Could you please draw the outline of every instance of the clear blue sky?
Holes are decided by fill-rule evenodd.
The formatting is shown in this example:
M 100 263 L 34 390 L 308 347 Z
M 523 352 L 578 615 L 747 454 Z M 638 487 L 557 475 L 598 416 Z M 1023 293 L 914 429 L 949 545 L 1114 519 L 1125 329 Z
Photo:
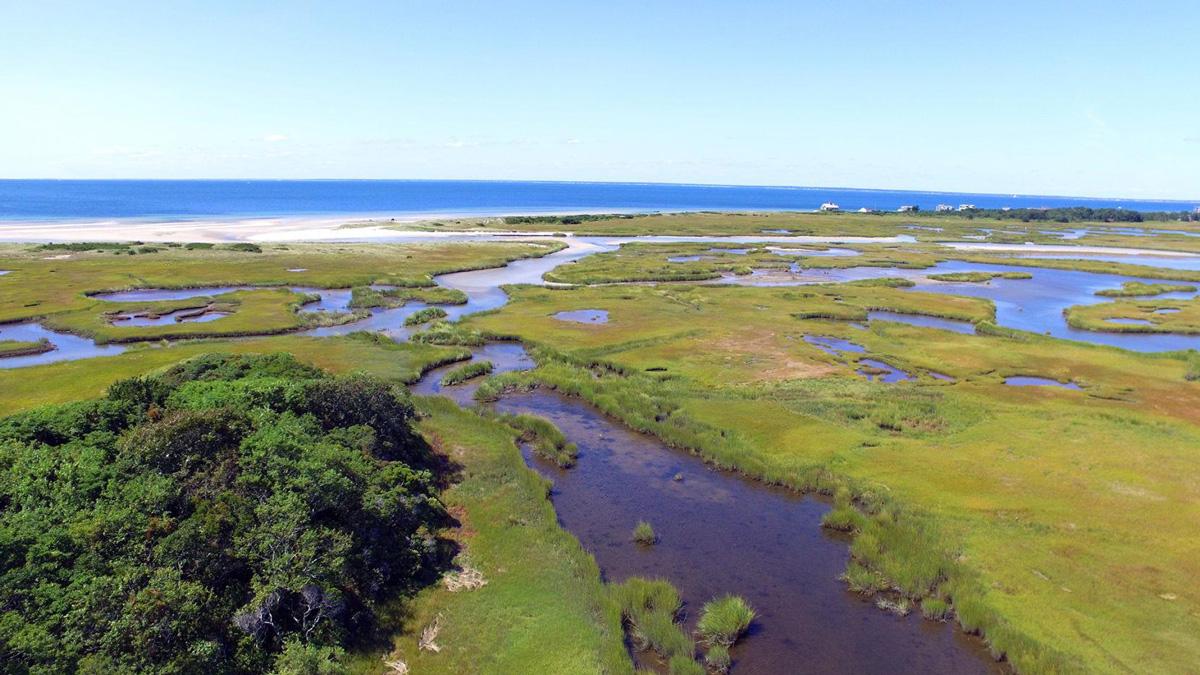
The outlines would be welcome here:
M 1195 199 L 1200 196 L 1200 51 L 1194 49 L 1200 9 L 1196 0 L 1014 1 L 1003 2 L 842 0 L 707 2 L 431 1 L 13 0 L 0 9 L 0 177 L 490 178 L 774 184 Z

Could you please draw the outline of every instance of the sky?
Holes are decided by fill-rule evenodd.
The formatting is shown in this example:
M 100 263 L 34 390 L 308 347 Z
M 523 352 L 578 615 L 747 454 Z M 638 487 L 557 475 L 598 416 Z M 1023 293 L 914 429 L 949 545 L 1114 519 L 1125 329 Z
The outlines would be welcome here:
M 530 0 L 495 2 L 346 0 L 325 2 L 244 0 L 0 0 L 0 178 L 431 178 L 629 181 L 847 187 L 1171 199 L 1200 199 L 1200 51 L 1193 48 L 1200 5 L 1193 0 L 1013 0 L 1002 2 L 846 0 L 573 2 Z

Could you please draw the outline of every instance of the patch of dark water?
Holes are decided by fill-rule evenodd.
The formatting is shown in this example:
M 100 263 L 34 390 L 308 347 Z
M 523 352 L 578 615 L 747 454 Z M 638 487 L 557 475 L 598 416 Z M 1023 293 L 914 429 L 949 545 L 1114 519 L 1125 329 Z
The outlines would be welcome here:
M 125 347 L 118 345 L 98 345 L 90 339 L 78 337 L 70 334 L 54 332 L 33 323 L 0 325 L 0 340 L 12 340 L 24 342 L 35 342 L 44 338 L 57 348 L 51 351 L 33 355 L 11 357 L 0 359 L 0 369 L 16 368 L 54 362 L 116 355 L 125 351 Z
M 1051 379 L 1031 376 L 1015 376 L 1006 378 L 1005 377 L 1004 384 L 1010 386 L 1051 386 L 1074 390 L 1080 390 L 1083 388 L 1072 382 L 1066 382 L 1066 383 Z
M 609 312 L 604 310 L 588 309 L 565 311 L 552 315 L 553 318 L 563 321 L 591 324 L 603 324 L 608 322 Z
M 561 523 L 594 555 L 607 581 L 619 582 L 633 576 L 667 579 L 677 586 L 684 602 L 685 626 L 693 630 L 704 602 L 719 594 L 732 593 L 746 598 L 759 612 L 748 637 L 732 649 L 734 675 L 817 674 L 891 675 L 944 673 L 957 675 L 999 673 L 1003 670 L 988 657 L 980 642 L 946 624 L 927 621 L 915 614 L 903 618 L 878 610 L 869 599 L 850 593 L 838 579 L 848 560 L 847 538 L 819 526 L 830 505 L 708 467 L 701 460 L 624 427 L 581 400 L 542 390 L 503 397 L 494 407 L 501 412 L 533 414 L 551 420 L 580 448 L 579 462 L 566 472 L 526 452 L 526 462 L 555 483 L 552 499 Z M 634 525 L 643 518 L 652 524 L 660 541 L 653 547 L 638 547 L 630 540 Z

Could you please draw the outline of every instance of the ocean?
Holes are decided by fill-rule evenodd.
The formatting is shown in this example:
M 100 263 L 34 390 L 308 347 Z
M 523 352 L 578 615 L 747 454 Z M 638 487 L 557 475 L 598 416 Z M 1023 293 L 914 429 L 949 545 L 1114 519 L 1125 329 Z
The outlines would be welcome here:
M 508 181 L 401 180 L 0 180 L 0 220 L 50 220 L 141 219 L 184 220 L 224 217 L 348 215 L 397 216 L 424 214 L 479 215 L 550 212 L 653 212 L 657 211 L 814 210 L 829 200 L 848 211 L 865 207 L 891 211 L 910 203 L 928 211 L 940 204 L 973 204 L 981 208 L 1085 206 L 1116 207 L 1146 211 L 1191 211 L 1197 202 L 1164 201 L 802 187 L 731 186 L 675 184 Z

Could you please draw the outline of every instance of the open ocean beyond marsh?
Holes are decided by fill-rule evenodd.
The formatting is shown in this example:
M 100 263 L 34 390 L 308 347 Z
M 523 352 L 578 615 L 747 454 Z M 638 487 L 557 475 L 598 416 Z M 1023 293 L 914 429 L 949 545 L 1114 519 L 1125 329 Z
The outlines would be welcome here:
M 682 184 L 431 180 L 168 180 L 0 180 L 0 220 L 149 219 L 184 220 L 218 217 L 366 214 L 395 216 L 419 214 L 481 215 L 548 212 L 637 212 L 715 210 L 814 210 L 827 201 L 837 202 L 845 211 L 867 207 L 880 210 L 893 210 L 912 203 L 928 211 L 940 204 L 974 204 L 980 208 L 1085 206 L 1116 207 L 1146 211 L 1191 211 L 1192 202 L 922 192 L 828 188 L 690 185 Z

